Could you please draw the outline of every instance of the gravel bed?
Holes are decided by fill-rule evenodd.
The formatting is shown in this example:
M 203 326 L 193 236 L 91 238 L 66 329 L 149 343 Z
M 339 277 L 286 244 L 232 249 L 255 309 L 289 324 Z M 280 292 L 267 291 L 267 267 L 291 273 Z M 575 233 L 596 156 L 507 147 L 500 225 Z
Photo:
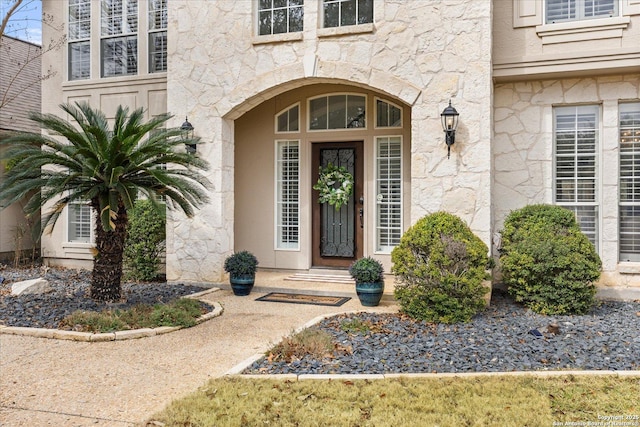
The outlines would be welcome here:
M 171 285 L 164 282 L 138 283 L 123 283 L 123 301 L 115 303 L 98 303 L 89 298 L 89 285 L 91 278 L 91 272 L 83 270 L 38 267 L 22 269 L 9 268 L 0 266 L 0 325 L 22 327 L 57 328 L 62 319 L 76 310 L 99 311 L 106 309 L 125 309 L 140 304 L 166 303 L 181 297 L 205 290 L 206 288 L 188 285 Z M 46 279 L 54 290 L 43 295 L 25 295 L 15 296 L 11 295 L 11 287 L 13 283 L 41 277 Z
M 375 374 L 396 373 L 497 372 L 541 370 L 640 370 L 640 302 L 602 302 L 584 316 L 544 316 L 536 314 L 515 303 L 503 292 L 494 290 L 491 306 L 467 324 L 449 325 L 437 325 L 414 321 L 404 315 L 363 313 L 333 316 L 312 327 L 326 331 L 335 338 L 336 348 L 332 356 L 320 360 L 307 356 L 289 363 L 259 360 L 244 371 L 248 374 Z M 559 332 L 555 334 L 549 331 L 550 324 L 559 326 Z M 543 335 L 537 338 L 530 331 L 535 329 Z

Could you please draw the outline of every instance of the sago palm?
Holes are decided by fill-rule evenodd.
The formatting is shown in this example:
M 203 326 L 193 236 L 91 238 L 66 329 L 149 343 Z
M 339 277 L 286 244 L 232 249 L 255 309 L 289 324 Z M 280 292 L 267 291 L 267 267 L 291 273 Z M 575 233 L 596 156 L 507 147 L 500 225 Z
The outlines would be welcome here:
M 95 250 L 91 287 L 91 298 L 103 301 L 113 301 L 121 298 L 121 283 L 123 252 L 128 223 L 127 212 L 132 208 L 136 198 L 143 194 L 160 210 L 165 206 L 157 201 L 160 196 L 164 197 L 169 208 L 178 208 L 191 218 L 195 209 L 207 200 L 206 193 L 208 181 L 202 173 L 208 169 L 207 162 L 185 151 L 184 143 L 198 143 L 198 138 L 186 140 L 181 137 L 180 129 L 163 129 L 164 124 L 171 116 L 165 115 L 144 121 L 142 108 L 129 113 L 128 108 L 118 107 L 112 127 L 102 112 L 92 108 L 86 103 L 62 104 L 61 109 L 72 118 L 72 123 L 50 114 L 32 114 L 31 119 L 37 122 L 44 130 L 43 134 L 21 134 L 0 142 L 8 147 L 3 156 L 12 160 L 12 166 L 0 184 L 0 208 L 26 197 L 25 214 L 32 215 L 43 209 L 41 231 L 50 232 L 66 206 L 75 202 L 87 202 L 95 213 Z

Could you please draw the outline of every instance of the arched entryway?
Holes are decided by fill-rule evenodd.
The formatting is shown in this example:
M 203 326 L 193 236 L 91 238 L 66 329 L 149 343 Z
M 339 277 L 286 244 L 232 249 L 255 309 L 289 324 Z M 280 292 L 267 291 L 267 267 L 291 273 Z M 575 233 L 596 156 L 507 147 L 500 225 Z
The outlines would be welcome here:
M 408 221 L 410 169 L 410 108 L 397 100 L 375 91 L 347 85 L 322 83 L 300 87 L 278 95 L 261 103 L 234 121 L 234 198 L 235 202 L 234 227 L 234 250 L 251 250 L 259 257 L 261 267 L 304 270 L 314 267 L 345 268 L 358 257 L 370 255 L 386 260 Z M 354 190 L 346 205 L 337 210 L 332 206 L 318 203 L 318 191 L 313 189 L 321 170 L 330 164 L 347 169 L 354 179 Z

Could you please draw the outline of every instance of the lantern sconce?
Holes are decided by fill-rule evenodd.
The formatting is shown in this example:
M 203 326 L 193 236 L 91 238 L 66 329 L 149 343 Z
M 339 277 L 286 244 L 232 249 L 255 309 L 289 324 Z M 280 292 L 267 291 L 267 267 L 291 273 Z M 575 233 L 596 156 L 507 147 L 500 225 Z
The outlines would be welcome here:
M 455 134 L 458 124 L 459 113 L 457 111 L 451 104 L 451 100 L 449 100 L 449 105 L 445 108 L 441 114 L 441 120 L 443 129 L 446 135 L 445 142 L 447 146 L 448 153 L 447 158 L 450 158 L 450 151 L 451 145 L 453 145 L 455 141 Z
M 186 116 L 184 122 L 180 128 L 183 133 L 183 139 L 186 141 L 192 141 L 194 136 L 194 129 L 193 125 L 189 122 Z M 188 142 L 190 143 L 185 142 L 185 147 L 187 152 L 191 154 L 195 154 L 197 150 L 195 143 Z

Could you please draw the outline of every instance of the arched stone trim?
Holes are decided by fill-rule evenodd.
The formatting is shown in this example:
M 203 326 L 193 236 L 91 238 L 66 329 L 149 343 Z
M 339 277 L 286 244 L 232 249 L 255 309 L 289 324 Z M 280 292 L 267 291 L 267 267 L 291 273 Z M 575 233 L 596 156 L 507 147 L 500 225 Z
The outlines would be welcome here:
M 292 89 L 308 85 L 326 83 L 343 83 L 368 89 L 383 93 L 412 107 L 417 101 L 422 91 L 411 83 L 386 72 L 359 65 L 341 62 L 318 61 L 310 76 L 305 73 L 305 66 L 301 63 L 282 67 L 258 76 L 242 85 L 237 87 L 224 98 L 226 105 L 219 105 L 223 117 L 228 120 L 235 120 L 243 114 L 264 101 Z

